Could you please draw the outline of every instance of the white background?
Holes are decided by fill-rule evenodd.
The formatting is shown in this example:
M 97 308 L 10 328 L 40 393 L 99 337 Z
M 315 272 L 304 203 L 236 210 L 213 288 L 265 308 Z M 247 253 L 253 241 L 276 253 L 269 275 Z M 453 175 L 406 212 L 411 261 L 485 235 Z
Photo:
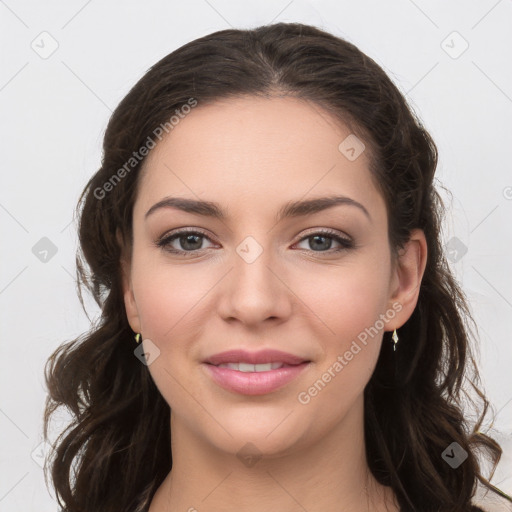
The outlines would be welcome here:
M 511 0 L 451 1 L 396 0 L 391 2 L 365 1 L 250 1 L 218 0 L 119 2 L 94 0 L 52 1 L 48 2 L 0 0 L 1 63 L 0 67 L 1 165 L 0 210 L 1 241 L 0 296 L 1 323 L 0 394 L 0 512 L 54 511 L 58 509 L 47 491 L 37 457 L 45 392 L 42 368 L 52 349 L 84 332 L 90 326 L 76 295 L 74 283 L 76 238 L 73 210 L 84 184 L 100 165 L 102 136 L 111 111 L 146 70 L 159 59 L 190 40 L 227 27 L 243 28 L 281 21 L 310 23 L 350 40 L 382 66 L 405 94 L 432 134 L 441 153 L 437 179 L 453 193 L 451 198 L 444 192 L 449 209 L 444 232 L 445 242 L 456 236 L 467 248 L 467 253 L 451 265 L 468 297 L 482 337 L 477 351 L 484 387 L 497 413 L 494 436 L 506 451 L 492 482 L 512 495 L 512 272 L 512 228 L 511 116 L 512 108 L 512 4 Z M 51 240 L 58 252 L 44 263 L 31 250 L 43 236 Z M 53 44 L 58 44 L 56 51 L 45 59 L 39 55 Z M 98 310 L 90 308 L 92 318 Z

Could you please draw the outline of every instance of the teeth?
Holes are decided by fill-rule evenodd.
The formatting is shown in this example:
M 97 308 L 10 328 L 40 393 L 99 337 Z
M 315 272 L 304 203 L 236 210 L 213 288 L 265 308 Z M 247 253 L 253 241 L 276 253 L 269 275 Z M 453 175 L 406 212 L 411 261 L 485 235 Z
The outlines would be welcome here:
M 228 368 L 239 371 L 244 372 L 261 372 L 273 370 L 283 367 L 285 363 L 276 362 L 272 363 L 260 364 L 252 364 L 246 363 L 240 362 L 242 363 L 223 363 L 218 365 L 218 367 L 223 368 Z

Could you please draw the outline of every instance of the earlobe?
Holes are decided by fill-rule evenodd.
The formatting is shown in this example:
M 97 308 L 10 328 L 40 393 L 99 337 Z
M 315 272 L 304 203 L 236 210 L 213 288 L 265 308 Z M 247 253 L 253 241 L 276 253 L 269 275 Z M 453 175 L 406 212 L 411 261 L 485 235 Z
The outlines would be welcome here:
M 409 240 L 399 254 L 393 273 L 392 280 L 392 286 L 390 298 L 390 307 L 395 303 L 399 303 L 401 307 L 400 311 L 387 326 L 385 330 L 392 330 L 397 329 L 403 325 L 411 316 L 418 302 L 419 292 L 426 265 L 427 257 L 427 245 L 425 236 L 423 231 L 419 229 L 415 229 L 411 233 Z
M 130 287 L 124 291 L 124 300 L 127 318 L 129 324 L 132 329 L 135 333 L 140 333 L 141 331 L 140 321 L 138 312 L 133 291 Z
M 141 333 L 140 321 L 137 307 L 133 290 L 129 281 L 123 278 L 123 294 L 126 313 L 128 322 L 133 331 L 137 333 Z
M 141 328 L 139 316 L 131 281 L 130 274 L 130 264 L 122 257 L 120 264 L 121 264 L 122 286 L 123 296 L 127 318 L 129 324 L 133 331 L 137 333 L 141 333 Z

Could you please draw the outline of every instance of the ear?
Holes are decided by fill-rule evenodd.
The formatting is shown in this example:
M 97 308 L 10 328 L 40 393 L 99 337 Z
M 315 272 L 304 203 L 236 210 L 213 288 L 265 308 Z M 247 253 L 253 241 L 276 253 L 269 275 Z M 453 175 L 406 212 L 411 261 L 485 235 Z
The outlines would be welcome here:
M 394 318 L 387 323 L 386 330 L 392 330 L 397 329 L 403 325 L 411 316 L 416 306 L 418 300 L 420 287 L 426 265 L 427 257 L 427 245 L 425 236 L 423 230 L 419 229 L 415 229 L 411 233 L 409 240 L 405 245 L 403 249 L 399 252 L 397 260 L 393 267 L 390 282 L 390 292 L 388 308 L 398 311 Z M 397 307 L 400 305 L 401 309 Z
M 122 285 L 125 308 L 129 325 L 135 333 L 141 333 L 141 324 L 133 290 L 131 276 L 131 260 L 127 255 L 124 249 L 126 246 L 122 237 L 122 236 L 118 230 L 116 234 L 119 243 L 123 250 L 121 251 L 122 255 L 120 260 L 122 279 Z

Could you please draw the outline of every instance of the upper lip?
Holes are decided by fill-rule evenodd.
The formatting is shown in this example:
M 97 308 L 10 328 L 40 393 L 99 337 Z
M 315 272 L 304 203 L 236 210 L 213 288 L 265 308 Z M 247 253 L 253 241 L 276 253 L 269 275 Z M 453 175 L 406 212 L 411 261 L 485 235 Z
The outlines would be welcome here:
M 252 364 L 263 364 L 275 362 L 280 362 L 285 364 L 294 365 L 300 364 L 304 362 L 308 362 L 308 360 L 302 357 L 272 349 L 268 349 L 252 352 L 240 349 L 234 349 L 210 356 L 203 362 L 215 365 L 227 363 L 238 363 L 242 362 Z

